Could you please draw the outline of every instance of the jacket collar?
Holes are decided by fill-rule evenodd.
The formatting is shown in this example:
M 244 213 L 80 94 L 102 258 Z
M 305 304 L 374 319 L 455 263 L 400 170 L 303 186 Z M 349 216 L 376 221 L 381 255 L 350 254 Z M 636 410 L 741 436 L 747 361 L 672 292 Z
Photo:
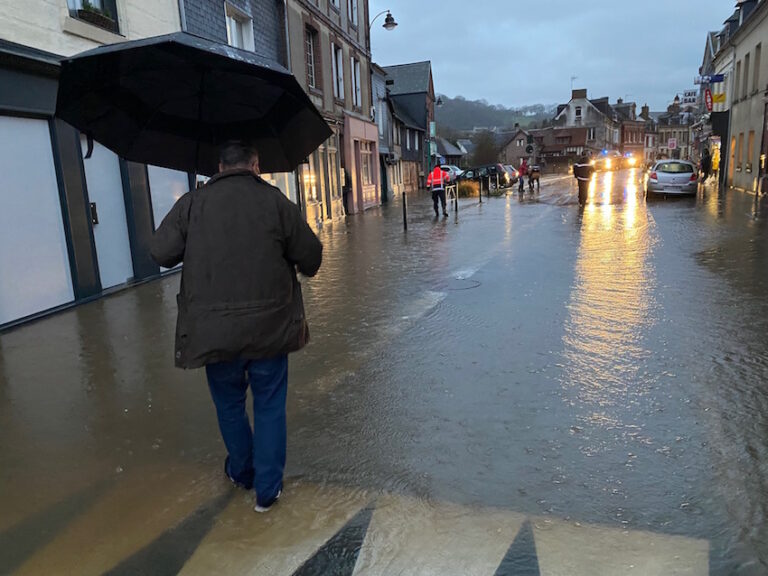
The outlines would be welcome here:
M 210 178 L 206 184 L 207 185 L 213 184 L 215 182 L 222 179 L 234 176 L 250 176 L 254 178 L 260 182 L 264 182 L 261 178 L 255 174 L 250 170 L 242 168 L 237 168 L 233 169 L 227 170 L 218 173 Z

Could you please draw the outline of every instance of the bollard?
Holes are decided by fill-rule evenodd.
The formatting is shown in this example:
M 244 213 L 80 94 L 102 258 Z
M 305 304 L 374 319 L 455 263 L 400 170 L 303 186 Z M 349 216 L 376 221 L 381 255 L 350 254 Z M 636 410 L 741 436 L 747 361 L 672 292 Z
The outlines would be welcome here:
M 482 184 L 483 180 L 481 175 L 478 180 L 479 190 L 479 203 L 482 204 Z
M 407 231 L 408 227 L 407 220 L 407 206 L 406 193 L 404 189 L 403 190 L 402 194 L 403 216 L 403 223 L 404 231 Z
M 496 192 L 500 191 L 499 190 L 499 175 L 497 171 L 496 176 Z
M 458 188 L 459 190 L 458 183 L 456 184 L 455 185 L 454 206 L 455 212 L 456 210 L 456 214 L 458 217 Z

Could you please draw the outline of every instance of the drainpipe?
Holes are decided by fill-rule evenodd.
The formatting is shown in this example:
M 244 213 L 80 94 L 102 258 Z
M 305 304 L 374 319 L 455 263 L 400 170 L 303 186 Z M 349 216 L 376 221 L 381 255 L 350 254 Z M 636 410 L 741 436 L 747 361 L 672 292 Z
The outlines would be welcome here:
M 181 31 L 186 32 L 187 30 L 187 25 L 185 9 L 185 0 L 178 0 L 178 3 L 180 19 Z
M 285 40 L 286 58 L 285 67 L 292 73 L 291 58 L 290 41 L 288 19 L 288 11 L 287 0 L 282 0 L 283 9 L 284 15 L 284 28 Z

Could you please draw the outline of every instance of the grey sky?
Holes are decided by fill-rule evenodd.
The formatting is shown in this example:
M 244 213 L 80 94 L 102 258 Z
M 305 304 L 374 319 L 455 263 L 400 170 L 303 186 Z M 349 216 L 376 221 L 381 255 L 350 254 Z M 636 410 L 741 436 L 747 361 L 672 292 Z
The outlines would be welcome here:
M 540 103 L 549 104 L 568 101 L 570 93 L 570 76 L 577 75 L 574 86 L 588 88 L 590 98 L 608 96 L 614 101 L 619 97 L 650 105 L 653 110 L 664 109 L 676 93 L 693 86 L 704 52 L 707 31 L 720 29 L 724 20 L 733 12 L 735 1 L 731 0 L 513 0 L 370 0 L 371 17 L 389 8 L 399 25 L 393 32 L 382 29 L 383 15 L 372 27 L 373 60 L 382 66 L 431 59 L 436 92 L 510 106 Z

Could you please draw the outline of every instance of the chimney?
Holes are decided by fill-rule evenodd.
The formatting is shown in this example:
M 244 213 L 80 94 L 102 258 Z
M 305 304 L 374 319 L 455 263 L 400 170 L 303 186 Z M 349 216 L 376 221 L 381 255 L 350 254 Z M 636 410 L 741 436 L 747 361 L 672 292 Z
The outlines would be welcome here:
M 587 97 L 587 89 L 575 89 L 573 90 L 572 91 L 572 100 L 577 99 L 586 99 Z
M 617 105 L 619 105 L 623 104 L 623 100 L 622 98 L 618 98 L 617 103 Z
M 649 106 L 646 104 L 642 106 L 641 111 L 641 115 L 644 119 L 648 120 L 650 115 Z
M 520 128 L 519 122 L 518 124 L 517 121 L 514 125 L 514 129 L 517 130 Z

